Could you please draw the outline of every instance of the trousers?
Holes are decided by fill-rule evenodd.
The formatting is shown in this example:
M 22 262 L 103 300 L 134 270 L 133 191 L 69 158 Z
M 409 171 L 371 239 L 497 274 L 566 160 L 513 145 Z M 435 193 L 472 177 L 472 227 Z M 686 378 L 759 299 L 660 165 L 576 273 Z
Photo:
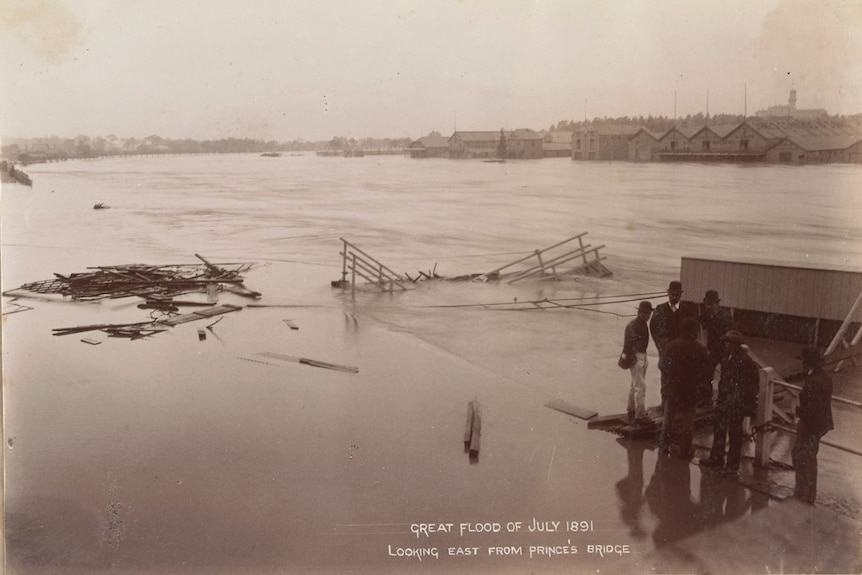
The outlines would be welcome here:
M 645 381 L 647 365 L 648 367 L 647 357 L 645 353 L 636 353 L 636 363 L 630 368 L 631 376 L 631 381 L 627 411 L 634 414 L 636 418 L 645 417 L 646 413 L 645 404 L 646 382 Z
M 665 407 L 663 415 L 663 420 L 659 443 L 660 450 L 664 450 L 668 448 L 670 444 L 670 435 L 672 431 L 676 417 L 680 416 L 679 434 L 678 441 L 680 457 L 687 458 L 693 454 L 692 443 L 693 426 L 696 413 L 696 404 L 689 405 L 681 404 L 679 400 L 671 397 L 665 401 Z
M 726 407 L 718 406 L 714 412 L 713 441 L 710 453 L 710 460 L 724 462 L 726 441 L 729 443 L 726 463 L 726 467 L 733 470 L 739 470 L 743 440 L 743 422 L 745 416 L 741 407 Z
M 813 504 L 816 498 L 817 476 L 817 454 L 819 450 L 820 436 L 803 429 L 804 426 L 800 425 L 797 431 L 796 439 L 791 453 L 792 461 L 795 471 L 795 484 L 794 495 L 798 498 Z

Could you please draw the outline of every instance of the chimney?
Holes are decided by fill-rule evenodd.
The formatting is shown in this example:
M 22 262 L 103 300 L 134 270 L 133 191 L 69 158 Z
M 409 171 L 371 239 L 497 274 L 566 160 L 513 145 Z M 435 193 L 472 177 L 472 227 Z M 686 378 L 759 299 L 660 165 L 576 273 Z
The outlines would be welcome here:
M 790 93 L 789 101 L 789 105 L 792 109 L 796 109 L 796 90 L 791 90 Z

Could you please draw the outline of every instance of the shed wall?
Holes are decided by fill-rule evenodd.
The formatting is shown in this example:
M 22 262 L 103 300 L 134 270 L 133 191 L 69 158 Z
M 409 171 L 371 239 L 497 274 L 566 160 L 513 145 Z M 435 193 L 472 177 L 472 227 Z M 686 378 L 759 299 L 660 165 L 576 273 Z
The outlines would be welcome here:
M 719 291 L 722 306 L 741 309 L 811 318 L 843 321 L 862 290 L 862 272 L 816 269 L 775 265 L 732 262 L 691 258 L 682 258 L 681 277 L 685 291 L 683 299 L 700 303 L 706 290 L 715 289 Z

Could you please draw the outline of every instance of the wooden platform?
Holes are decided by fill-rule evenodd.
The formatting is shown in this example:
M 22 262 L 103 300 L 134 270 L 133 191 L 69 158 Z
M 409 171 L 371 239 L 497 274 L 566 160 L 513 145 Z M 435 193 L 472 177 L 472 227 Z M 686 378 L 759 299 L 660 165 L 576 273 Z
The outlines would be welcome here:
M 588 422 L 588 428 L 607 431 L 624 437 L 635 438 L 657 438 L 662 425 L 662 410 L 660 405 L 647 408 L 646 416 L 647 422 L 630 421 L 626 413 L 593 417 Z M 696 411 L 695 422 L 695 429 L 712 423 L 712 409 L 700 409 Z

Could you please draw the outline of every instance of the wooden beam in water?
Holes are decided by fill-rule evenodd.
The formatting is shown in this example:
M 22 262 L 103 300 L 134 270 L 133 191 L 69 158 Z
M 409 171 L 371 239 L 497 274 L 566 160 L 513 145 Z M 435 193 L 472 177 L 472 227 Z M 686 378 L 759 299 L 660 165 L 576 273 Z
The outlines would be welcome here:
M 545 406 L 550 408 L 585 420 L 589 420 L 597 416 L 597 412 L 572 405 L 560 399 L 555 399 L 545 404 Z

